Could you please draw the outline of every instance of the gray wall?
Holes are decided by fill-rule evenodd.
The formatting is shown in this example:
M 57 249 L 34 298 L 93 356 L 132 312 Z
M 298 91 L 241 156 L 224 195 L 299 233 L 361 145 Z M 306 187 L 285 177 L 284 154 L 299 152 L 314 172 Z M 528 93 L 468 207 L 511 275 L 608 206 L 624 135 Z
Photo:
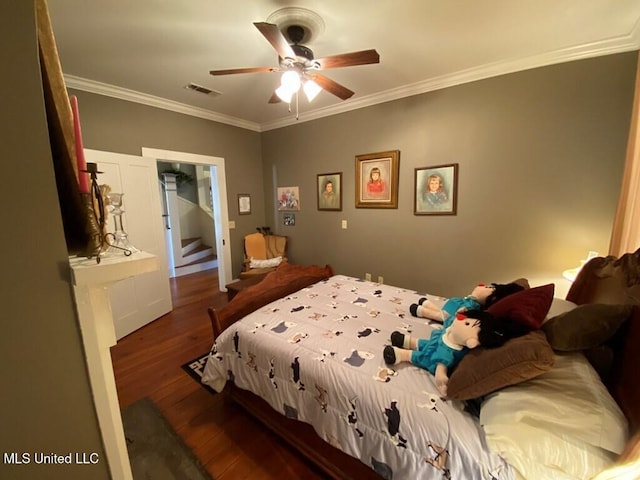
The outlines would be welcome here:
M 554 281 L 566 290 L 568 283 L 560 277 L 563 270 L 577 266 L 590 249 L 606 255 L 622 176 L 631 110 L 636 58 L 636 52 L 556 65 L 479 81 L 263 133 L 264 190 L 268 192 L 275 179 L 277 186 L 300 186 L 301 207 L 294 227 L 282 226 L 282 214 L 277 214 L 277 231 L 290 237 L 289 257 L 296 263 L 330 263 L 337 272 L 364 278 L 365 272 L 383 276 L 384 282 L 446 296 L 466 294 L 480 281 L 506 282 L 523 275 L 536 282 Z M 355 155 L 400 149 L 399 209 L 355 209 Z M 454 216 L 413 216 L 414 168 L 451 163 L 459 163 L 458 215 Z M 343 212 L 316 210 L 316 173 L 343 172 Z M 273 195 L 266 197 L 267 212 L 273 212 Z M 342 219 L 348 220 L 348 230 L 340 229 Z
M 331 264 L 337 272 L 362 277 L 367 272 L 384 277 L 384 282 L 448 296 L 466 293 L 479 281 L 506 281 L 525 275 L 535 283 L 553 281 L 565 292 L 569 283 L 561 278 L 561 271 L 578 265 L 590 249 L 606 254 L 620 185 L 631 111 L 637 52 L 632 52 L 535 69 L 453 87 L 259 134 L 235 127 L 84 92 L 71 91 L 79 97 L 85 147 L 139 155 L 142 146 L 225 157 L 228 186 L 229 216 L 238 227 L 231 231 L 234 276 L 241 270 L 242 238 L 258 225 L 270 225 L 274 231 L 289 236 L 290 261 L 305 264 Z M 400 149 L 400 177 L 398 210 L 354 208 L 355 155 Z M 417 216 L 413 215 L 414 168 L 458 162 L 459 166 L 458 214 L 454 216 Z M 343 212 L 316 210 L 316 174 L 343 171 Z M 282 214 L 274 211 L 275 186 L 300 186 L 301 211 L 296 213 L 296 226 L 282 226 Z M 237 212 L 237 193 L 252 194 L 252 215 L 240 216 Z M 342 220 L 348 220 L 348 230 L 340 229 Z
M 0 376 L 2 383 L 0 400 L 0 479 L 105 479 L 109 477 L 89 384 L 71 286 L 68 259 L 55 183 L 43 100 L 37 51 L 34 3 L 21 1 L 0 3 L 0 56 L 3 74 L 0 83 L 0 117 L 3 130 L 0 145 L 0 161 L 3 167 L 4 177 L 0 191 L 2 232 L 0 243 L 4 273 L 1 281 L 2 325 L 0 352 Z M 101 459 L 97 465 L 6 465 L 3 456 L 11 452 L 57 454 L 97 452 Z

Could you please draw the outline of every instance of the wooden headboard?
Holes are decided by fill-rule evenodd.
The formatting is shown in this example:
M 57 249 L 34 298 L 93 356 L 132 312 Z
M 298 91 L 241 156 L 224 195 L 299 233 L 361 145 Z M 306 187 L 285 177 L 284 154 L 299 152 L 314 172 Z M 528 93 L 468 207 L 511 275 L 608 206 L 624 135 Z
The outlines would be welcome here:
M 613 375 L 607 382 L 607 387 L 628 419 L 631 433 L 640 431 L 640 383 L 638 379 L 640 364 L 640 249 L 633 253 L 628 253 L 618 258 L 611 256 L 594 258 L 583 266 L 567 295 L 566 299 L 580 305 L 588 303 L 613 304 L 630 304 L 634 305 L 630 318 L 617 333 L 611 343 L 614 352 Z

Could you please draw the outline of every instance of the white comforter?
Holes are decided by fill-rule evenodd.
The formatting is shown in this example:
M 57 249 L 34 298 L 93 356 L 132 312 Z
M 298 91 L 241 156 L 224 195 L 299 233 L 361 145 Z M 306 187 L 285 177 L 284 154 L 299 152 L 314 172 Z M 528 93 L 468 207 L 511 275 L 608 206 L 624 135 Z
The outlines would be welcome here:
M 513 469 L 501 458 L 491 453 L 485 445 L 484 434 L 476 418 L 464 410 L 464 403 L 440 399 L 432 375 L 407 363 L 390 370 L 385 364 L 381 353 L 392 331 L 399 330 L 421 337 L 428 336 L 433 326 L 409 314 L 409 305 L 420 297 L 416 292 L 337 275 L 268 305 L 249 315 L 223 332 L 215 342 L 204 372 L 203 382 L 220 392 L 230 377 L 238 387 L 255 392 L 282 414 L 311 424 L 324 440 L 364 462 L 385 478 L 406 479 L 514 479 Z M 444 301 L 436 297 L 428 296 L 431 300 Z

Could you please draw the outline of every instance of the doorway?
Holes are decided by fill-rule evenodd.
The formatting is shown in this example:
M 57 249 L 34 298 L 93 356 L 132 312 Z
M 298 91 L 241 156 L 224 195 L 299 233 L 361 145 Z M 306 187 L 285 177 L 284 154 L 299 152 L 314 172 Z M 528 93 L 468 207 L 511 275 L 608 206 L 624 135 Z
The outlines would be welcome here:
M 153 158 L 162 162 L 192 164 L 199 166 L 210 166 L 213 207 L 214 232 L 218 264 L 218 279 L 220 291 L 226 291 L 225 285 L 232 281 L 232 269 L 228 222 L 228 207 L 226 185 L 226 178 L 224 158 L 183 152 L 172 151 L 143 147 L 142 156 Z

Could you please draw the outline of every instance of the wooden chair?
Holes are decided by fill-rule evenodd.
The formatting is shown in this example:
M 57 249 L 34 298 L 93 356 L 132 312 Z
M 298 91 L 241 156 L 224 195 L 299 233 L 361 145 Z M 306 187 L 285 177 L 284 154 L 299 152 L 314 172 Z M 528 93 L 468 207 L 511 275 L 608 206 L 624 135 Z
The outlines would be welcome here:
M 279 263 L 287 261 L 286 255 L 287 241 L 287 237 L 278 235 L 265 235 L 261 233 L 253 233 L 245 236 L 244 241 L 244 252 L 245 258 L 243 262 L 243 269 L 240 275 L 240 279 L 246 279 L 256 275 L 264 274 L 272 271 L 276 269 Z

